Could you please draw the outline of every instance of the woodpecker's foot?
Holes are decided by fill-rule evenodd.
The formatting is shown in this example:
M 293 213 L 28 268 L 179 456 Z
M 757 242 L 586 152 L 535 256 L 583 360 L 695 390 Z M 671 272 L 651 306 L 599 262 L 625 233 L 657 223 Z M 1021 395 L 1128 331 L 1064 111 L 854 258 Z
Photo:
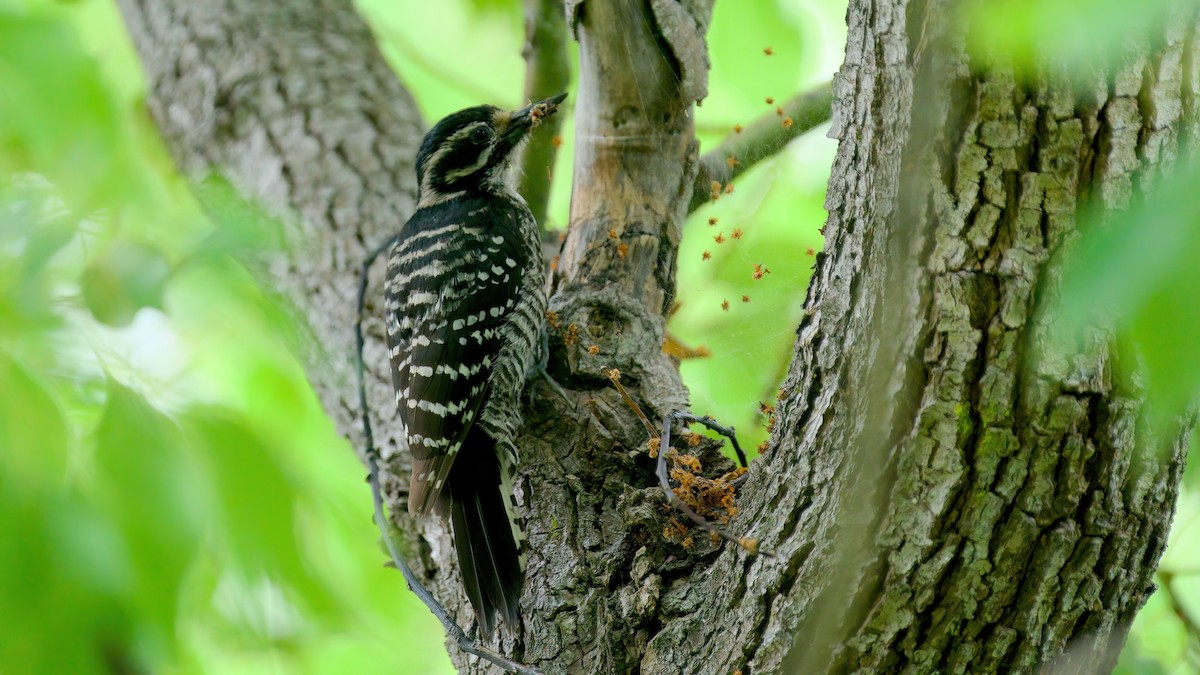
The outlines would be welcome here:
M 539 333 L 539 340 L 537 360 L 532 364 L 526 374 L 526 382 L 538 377 L 543 378 L 550 386 L 567 404 L 572 402 L 565 389 L 555 381 L 548 371 L 549 352 L 548 332 L 544 326 Z M 524 403 L 528 406 L 532 404 L 534 395 L 533 387 L 529 387 L 525 392 L 525 398 Z
M 536 367 L 544 372 L 548 365 L 550 352 L 549 345 L 549 331 L 548 326 L 543 325 L 539 333 L 539 350 L 538 359 Z
M 572 403 L 571 399 L 564 388 L 550 375 L 544 366 L 539 366 L 537 369 L 537 374 L 542 377 L 551 388 L 567 403 Z

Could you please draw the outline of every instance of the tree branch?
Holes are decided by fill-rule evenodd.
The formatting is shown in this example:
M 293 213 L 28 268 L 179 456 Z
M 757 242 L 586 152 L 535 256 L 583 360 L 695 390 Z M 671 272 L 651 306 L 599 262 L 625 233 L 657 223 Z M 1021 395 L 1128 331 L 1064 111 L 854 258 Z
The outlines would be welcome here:
M 567 50 L 567 33 L 563 5 L 557 0 L 525 0 L 526 41 L 523 54 L 527 64 L 525 95 L 528 100 L 533 101 L 566 91 L 570 78 L 570 68 Z M 534 134 L 526 147 L 522 161 L 522 174 L 520 190 L 542 231 L 546 230 L 547 208 L 563 117 L 560 113 L 543 120 L 543 125 L 548 128 L 542 133 Z
M 775 110 L 763 115 L 746 128 L 735 131 L 715 148 L 702 156 L 688 209 L 689 213 L 711 200 L 713 182 L 725 184 L 735 179 L 756 163 L 781 151 L 789 141 L 830 119 L 832 98 L 832 83 L 826 83 L 817 88 L 795 96 Z
M 1177 573 L 1159 570 L 1158 576 L 1162 582 L 1160 590 L 1164 595 L 1173 614 L 1177 617 L 1192 640 L 1200 642 L 1200 623 L 1193 619 L 1186 608 L 1180 600 L 1173 584 Z

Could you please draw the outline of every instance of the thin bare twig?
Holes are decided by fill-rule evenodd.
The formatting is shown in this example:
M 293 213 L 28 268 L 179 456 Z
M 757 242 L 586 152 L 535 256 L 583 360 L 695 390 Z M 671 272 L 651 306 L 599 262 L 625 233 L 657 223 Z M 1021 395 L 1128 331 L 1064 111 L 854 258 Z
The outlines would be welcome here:
M 483 646 L 467 635 L 463 629 L 451 618 L 446 610 L 420 582 L 399 551 L 391 531 L 385 512 L 379 479 L 378 452 L 374 443 L 366 399 L 363 355 L 364 339 L 362 327 L 369 270 L 377 258 L 391 247 L 393 238 L 371 253 L 361 267 L 358 294 L 358 309 L 355 327 L 356 351 L 355 370 L 357 382 L 362 425 L 366 445 L 365 453 L 369 471 L 368 480 L 372 494 L 375 521 L 395 567 L 400 570 L 410 588 L 442 624 L 444 629 L 463 651 L 487 660 L 508 672 L 520 673 L 524 675 L 542 675 L 539 669 L 512 660 L 493 650 Z
M 763 115 L 746 127 L 733 132 L 714 149 L 704 154 L 701 160 L 689 207 L 689 213 L 712 199 L 713 184 L 726 185 L 755 164 L 781 151 L 789 141 L 830 119 L 832 98 L 832 83 L 827 83 L 811 91 L 799 94 L 779 106 L 780 111 L 773 110 Z
M 606 375 L 623 398 L 625 402 L 640 419 L 652 440 L 656 437 L 655 428 L 640 408 L 620 382 L 620 371 L 614 368 L 605 372 Z
M 1192 640 L 1200 644 L 1200 623 L 1190 615 L 1179 599 L 1173 585 L 1176 573 L 1159 570 L 1158 575 L 1162 583 L 1160 590 L 1164 595 L 1173 612 L 1183 625 L 1185 630 Z
M 525 93 L 527 100 L 534 101 L 566 91 L 570 76 L 570 65 L 567 48 L 568 33 L 566 27 L 564 9 L 561 0 L 525 0 L 526 41 L 523 53 L 527 65 Z M 543 232 L 546 228 L 547 209 L 562 124 L 562 114 L 542 120 L 548 131 L 532 135 L 523 154 L 520 191 Z
M 716 432 L 729 440 L 742 467 L 748 467 L 748 458 L 737 439 L 735 429 L 731 426 L 725 426 L 718 423 L 711 416 L 701 416 L 681 411 L 670 414 L 674 420 L 701 424 L 711 430 Z
M 655 430 L 648 418 L 620 382 L 620 370 L 612 369 L 604 372 L 626 403 L 642 422 L 649 434 L 651 443 L 658 440 L 656 473 L 667 500 L 672 507 L 684 515 L 702 530 L 740 547 L 751 553 L 772 557 L 771 553 L 759 549 L 757 541 L 751 538 L 737 538 L 711 524 L 677 496 L 670 485 L 667 467 L 667 456 L 672 450 L 670 446 L 670 426 L 673 421 L 683 421 L 700 423 L 726 437 L 731 441 L 742 467 L 747 467 L 747 458 L 736 438 L 733 428 L 720 425 L 710 417 L 703 417 L 680 411 L 667 414 L 663 421 L 663 433 L 659 436 L 655 436 Z

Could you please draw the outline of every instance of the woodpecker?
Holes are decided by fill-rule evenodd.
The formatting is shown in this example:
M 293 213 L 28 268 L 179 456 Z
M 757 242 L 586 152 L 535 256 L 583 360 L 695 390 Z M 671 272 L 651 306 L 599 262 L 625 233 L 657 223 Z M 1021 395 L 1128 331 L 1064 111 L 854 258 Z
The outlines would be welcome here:
M 433 512 L 449 520 L 464 587 L 483 636 L 493 634 L 496 615 L 511 626 L 519 622 L 519 601 L 524 581 L 523 534 L 516 516 L 511 476 L 519 455 L 513 439 L 521 422 L 520 394 L 537 361 L 546 312 L 545 275 L 537 223 L 516 188 L 518 151 L 540 120 L 555 112 L 565 93 L 511 112 L 484 105 L 455 112 L 438 122 L 426 135 L 415 159 L 419 190 L 417 210 L 402 228 L 389 254 L 385 297 L 387 340 L 399 420 L 413 460 L 407 508 L 416 517 Z

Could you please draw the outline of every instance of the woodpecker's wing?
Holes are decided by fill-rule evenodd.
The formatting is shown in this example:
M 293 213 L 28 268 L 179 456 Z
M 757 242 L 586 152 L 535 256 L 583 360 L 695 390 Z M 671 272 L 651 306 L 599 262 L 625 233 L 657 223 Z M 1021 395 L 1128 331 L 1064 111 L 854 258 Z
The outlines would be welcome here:
M 477 422 L 488 396 L 489 381 L 502 344 L 501 328 L 515 304 L 526 259 L 514 237 L 506 236 L 511 215 L 499 209 L 469 210 L 473 223 L 488 223 L 488 229 L 447 220 L 451 214 L 430 208 L 408 222 L 390 257 L 387 288 L 388 340 L 399 415 L 414 459 L 408 507 L 413 514 L 427 514 L 436 503 L 459 450 L 471 426 Z

